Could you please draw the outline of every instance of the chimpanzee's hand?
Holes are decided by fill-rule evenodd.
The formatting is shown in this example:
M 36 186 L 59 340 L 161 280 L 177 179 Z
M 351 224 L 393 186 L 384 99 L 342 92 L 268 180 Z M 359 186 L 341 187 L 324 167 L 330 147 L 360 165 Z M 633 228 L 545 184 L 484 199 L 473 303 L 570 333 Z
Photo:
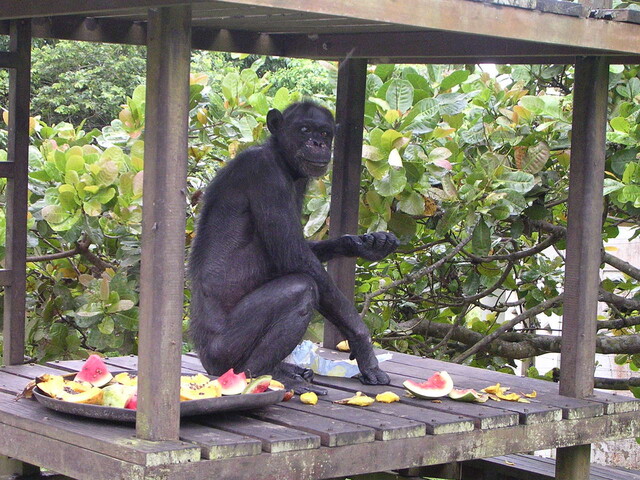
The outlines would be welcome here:
M 390 383 L 390 379 L 388 375 L 379 368 L 378 361 L 369 342 L 368 341 L 362 342 L 350 341 L 351 352 L 350 359 L 356 359 L 360 373 L 359 379 L 363 384 L 378 385 L 386 385 Z
M 381 260 L 394 251 L 399 246 L 399 241 L 393 233 L 387 232 L 376 232 L 358 236 L 352 235 L 347 236 L 352 243 L 354 255 L 365 259 L 371 261 Z

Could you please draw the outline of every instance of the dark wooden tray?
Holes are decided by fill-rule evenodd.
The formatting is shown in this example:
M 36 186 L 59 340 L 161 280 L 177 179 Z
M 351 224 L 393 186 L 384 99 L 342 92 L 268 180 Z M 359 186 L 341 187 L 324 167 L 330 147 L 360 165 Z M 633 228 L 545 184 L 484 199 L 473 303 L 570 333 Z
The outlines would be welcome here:
M 199 415 L 212 414 L 221 412 L 247 410 L 254 409 L 281 402 L 285 394 L 285 390 L 269 390 L 262 393 L 233 395 L 203 399 L 184 401 L 180 401 L 180 417 Z M 136 410 L 97 405 L 73 403 L 49 397 L 36 386 L 33 392 L 34 398 L 44 406 L 53 410 L 73 415 L 105 420 L 123 422 L 136 422 Z

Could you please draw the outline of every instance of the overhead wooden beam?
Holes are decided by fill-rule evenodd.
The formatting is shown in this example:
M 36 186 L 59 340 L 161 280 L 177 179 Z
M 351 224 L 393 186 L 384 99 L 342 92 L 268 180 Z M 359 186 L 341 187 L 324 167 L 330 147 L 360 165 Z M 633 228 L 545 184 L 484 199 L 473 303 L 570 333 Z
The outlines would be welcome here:
M 26 257 L 28 189 L 29 110 L 30 98 L 31 38 L 30 20 L 17 20 L 11 22 L 9 50 L 13 56 L 12 67 L 9 72 L 9 105 L 8 162 L 2 167 L 8 178 L 6 190 L 6 236 L 5 267 L 10 276 L 4 289 L 3 360 L 5 365 L 20 364 L 24 362 L 25 334 Z
M 564 307 L 559 392 L 563 395 L 580 398 L 586 398 L 593 394 L 596 345 L 596 326 L 602 241 L 603 186 L 606 149 L 607 107 L 608 97 L 608 62 L 602 57 L 584 57 L 576 62 L 569 185 L 566 264 L 565 262 Z M 556 479 L 589 480 L 590 449 L 588 445 L 558 450 Z
M 358 234 L 358 214 L 361 168 L 367 59 L 346 59 L 339 64 L 336 107 L 337 132 L 335 137 L 331 197 L 329 238 L 336 238 L 346 234 Z M 338 287 L 347 298 L 353 298 L 355 285 L 355 258 L 338 258 L 328 262 L 328 272 Z M 343 338 L 332 324 L 325 322 L 323 344 L 332 349 Z
M 139 437 L 150 440 L 177 440 L 179 431 L 179 388 L 184 290 L 187 155 L 189 95 L 190 33 L 191 7 L 182 6 L 150 10 L 147 57 L 144 193 L 141 270 L 138 407 L 136 422 L 136 432 Z

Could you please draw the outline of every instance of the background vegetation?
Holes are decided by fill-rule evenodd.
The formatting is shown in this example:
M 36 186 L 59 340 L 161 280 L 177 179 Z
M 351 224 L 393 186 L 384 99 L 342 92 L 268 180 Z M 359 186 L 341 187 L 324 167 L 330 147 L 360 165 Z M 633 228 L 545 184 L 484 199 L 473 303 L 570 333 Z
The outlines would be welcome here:
M 514 361 L 560 350 L 560 337 L 547 335 L 548 315 L 561 315 L 568 169 L 571 126 L 573 69 L 566 66 L 501 66 L 496 69 L 473 65 L 407 66 L 371 65 L 368 77 L 360 209 L 360 231 L 391 230 L 403 241 L 400 252 L 383 261 L 358 263 L 357 303 L 377 342 L 387 348 L 513 372 Z M 86 356 L 86 350 L 114 355 L 136 353 L 144 135 L 144 50 L 135 48 L 60 42 L 55 49 L 43 41 L 34 52 L 32 144 L 30 154 L 28 353 L 35 361 Z M 191 92 L 187 245 L 192 238 L 199 193 L 222 165 L 241 150 L 264 139 L 266 113 L 308 95 L 333 109 L 336 73 L 336 64 L 195 52 L 193 58 Z M 640 198 L 639 126 L 640 80 L 637 67 L 611 66 L 603 241 L 616 238 L 624 226 L 637 233 Z M 598 321 L 598 350 L 637 370 L 640 366 L 640 270 L 603 249 L 602 261 L 620 274 L 601 283 L 600 300 L 606 304 L 605 314 Z M 323 238 L 328 232 L 330 174 L 312 183 L 304 209 L 304 233 L 311 239 Z M 0 161 L 6 154 L 6 132 L 0 130 Z M 6 84 L 0 83 L 0 105 L 6 107 Z M 607 382 L 608 387 L 629 388 L 629 383 Z M 554 376 L 531 368 L 529 374 Z M 4 226 L 4 214 L 0 209 L 0 227 Z

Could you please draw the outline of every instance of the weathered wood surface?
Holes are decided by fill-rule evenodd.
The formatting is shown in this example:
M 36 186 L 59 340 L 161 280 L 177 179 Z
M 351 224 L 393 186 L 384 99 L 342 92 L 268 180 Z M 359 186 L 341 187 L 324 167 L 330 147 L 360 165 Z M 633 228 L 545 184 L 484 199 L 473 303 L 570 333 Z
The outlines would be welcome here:
M 328 478 L 494 456 L 545 448 L 571 446 L 606 439 L 622 438 L 640 435 L 640 419 L 633 407 L 639 402 L 627 399 L 627 413 L 603 407 L 613 395 L 601 394 L 598 400 L 581 400 L 582 404 L 561 404 L 575 400 L 559 396 L 555 384 L 394 353 L 392 359 L 382 364 L 393 380 L 390 386 L 367 386 L 354 379 L 317 377 L 318 382 L 328 388 L 329 393 L 315 405 L 304 405 L 297 399 L 253 411 L 182 418 L 179 441 L 154 442 L 136 439 L 134 425 L 94 421 L 51 411 L 32 400 L 14 400 L 14 395 L 36 376 L 45 373 L 66 373 L 80 369 L 81 361 L 54 362 L 44 365 L 14 365 L 0 368 L 0 454 L 37 464 L 75 478 L 102 478 L 207 479 L 214 475 L 218 478 L 269 478 L 287 479 Z M 447 369 L 458 386 L 486 386 L 499 382 L 518 391 L 538 390 L 538 397 L 530 404 L 491 401 L 485 404 L 464 404 L 445 398 L 437 402 L 406 397 L 400 383 L 407 378 L 424 379 L 434 371 Z M 360 391 L 373 395 L 387 390 L 396 391 L 402 402 L 390 404 L 376 403 L 367 409 L 331 403 Z M 112 370 L 137 370 L 137 356 L 106 359 Z M 194 355 L 182 355 L 182 369 L 186 374 L 204 370 Z M 580 411 L 580 415 L 562 415 L 568 411 Z M 24 441 L 24 447 L 15 444 Z

